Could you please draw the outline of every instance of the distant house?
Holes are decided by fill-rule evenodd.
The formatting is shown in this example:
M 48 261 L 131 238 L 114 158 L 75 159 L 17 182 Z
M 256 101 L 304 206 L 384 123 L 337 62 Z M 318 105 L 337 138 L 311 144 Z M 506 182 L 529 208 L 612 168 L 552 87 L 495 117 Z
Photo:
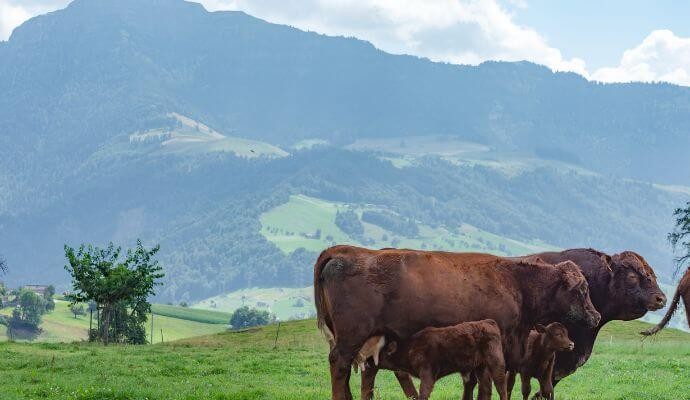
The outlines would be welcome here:
M 49 285 L 27 285 L 23 286 L 23 290 L 24 289 L 32 291 L 37 294 L 41 296 L 44 296 L 49 287 Z

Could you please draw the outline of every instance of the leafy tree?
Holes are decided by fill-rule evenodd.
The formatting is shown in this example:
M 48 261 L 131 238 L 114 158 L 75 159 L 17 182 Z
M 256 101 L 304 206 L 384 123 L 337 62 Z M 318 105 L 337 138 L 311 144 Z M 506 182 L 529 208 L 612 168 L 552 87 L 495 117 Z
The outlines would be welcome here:
M 675 210 L 674 215 L 676 219 L 676 223 L 674 231 L 670 233 L 668 237 L 675 251 L 680 250 L 681 254 L 680 256 L 676 258 L 678 268 L 676 272 L 688 261 L 690 261 L 690 202 L 687 202 L 685 208 L 679 208 Z
M 46 302 L 46 310 L 49 311 L 53 311 L 55 308 L 55 302 L 53 298 L 55 294 L 55 288 L 53 285 L 49 285 L 43 295 Z
M 70 310 L 74 315 L 75 320 L 78 316 L 80 316 L 87 315 L 84 307 L 83 304 L 71 304 L 70 306 Z
M 73 292 L 65 297 L 73 303 L 94 301 L 98 304 L 100 329 L 98 339 L 107 345 L 111 341 L 140 344 L 145 343 L 144 324 L 151 309 L 148 298 L 155 294 L 155 286 L 162 284 L 158 281 L 163 277 L 162 268 L 154 257 L 159 250 L 159 245 L 147 251 L 139 239 L 135 248 L 128 250 L 123 259 L 121 247 L 116 247 L 111 243 L 103 249 L 89 245 L 82 245 L 77 250 L 65 245 L 65 253 L 68 263 L 65 267 L 72 277 Z
M 272 319 L 270 314 L 268 311 L 251 308 L 244 306 L 237 309 L 231 316 L 230 323 L 233 329 L 239 329 L 265 325 L 269 324 Z
M 0 254 L 0 273 L 6 273 L 7 271 L 7 267 L 5 259 Z
M 30 290 L 22 289 L 19 294 L 18 305 L 13 311 L 10 323 L 14 327 L 27 327 L 36 330 L 38 329 L 42 319 L 42 315 L 46 313 L 46 307 L 47 303 L 45 299 Z

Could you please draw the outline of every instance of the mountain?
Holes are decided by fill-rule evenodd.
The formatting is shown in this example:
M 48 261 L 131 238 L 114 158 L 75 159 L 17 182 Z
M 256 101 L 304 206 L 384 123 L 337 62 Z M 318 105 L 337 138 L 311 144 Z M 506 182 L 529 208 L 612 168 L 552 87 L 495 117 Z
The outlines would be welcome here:
M 636 249 L 649 258 L 668 282 L 673 268 L 665 235 L 672 225 L 671 210 L 690 199 L 690 165 L 684 160 L 690 144 L 690 89 L 666 84 L 600 84 L 530 63 L 489 62 L 475 67 L 436 63 L 412 56 L 390 55 L 359 39 L 326 36 L 268 23 L 240 12 L 208 12 L 200 5 L 179 0 L 76 0 L 63 10 L 33 18 L 16 29 L 7 42 L 0 42 L 0 251 L 10 263 L 9 282 L 20 283 L 40 279 L 66 285 L 61 252 L 63 244 L 118 242 L 127 245 L 140 236 L 148 243 L 160 242 L 168 276 L 161 296 L 166 299 L 201 299 L 247 286 L 307 286 L 318 246 L 330 244 L 326 237 L 375 247 L 391 245 L 393 239 L 419 247 L 490 251 L 505 254 L 537 248 L 589 246 L 610 250 Z M 328 218 L 302 225 L 279 212 L 294 213 L 291 200 L 312 199 L 301 206 L 303 219 Z M 322 230 L 323 240 L 290 247 L 283 244 L 313 240 L 312 226 Z M 309 206 L 335 209 L 337 215 L 310 210 Z

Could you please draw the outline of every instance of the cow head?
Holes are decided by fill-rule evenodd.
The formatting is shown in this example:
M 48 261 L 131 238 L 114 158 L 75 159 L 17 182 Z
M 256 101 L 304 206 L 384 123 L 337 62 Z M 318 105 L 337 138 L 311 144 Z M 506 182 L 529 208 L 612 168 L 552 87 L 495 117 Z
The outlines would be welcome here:
M 617 319 L 630 320 L 640 318 L 648 311 L 652 311 L 664 308 L 667 298 L 658 286 L 654 272 L 647 262 L 639 255 L 631 251 L 626 251 L 613 256 L 603 255 L 601 260 L 607 268 L 611 278 L 609 285 L 609 307 Z
M 552 304 L 556 309 L 565 311 L 564 319 L 575 324 L 584 325 L 592 328 L 597 326 L 601 320 L 601 316 L 592 303 L 589 294 L 589 290 L 587 281 L 577 265 L 569 260 L 555 265 L 555 268 L 561 272 L 561 280 L 555 296 L 552 300 Z
M 574 343 L 569 339 L 567 328 L 558 322 L 554 322 L 546 326 L 539 324 L 535 326 L 537 332 L 543 335 L 544 343 L 548 350 L 555 351 L 572 351 L 574 348 Z

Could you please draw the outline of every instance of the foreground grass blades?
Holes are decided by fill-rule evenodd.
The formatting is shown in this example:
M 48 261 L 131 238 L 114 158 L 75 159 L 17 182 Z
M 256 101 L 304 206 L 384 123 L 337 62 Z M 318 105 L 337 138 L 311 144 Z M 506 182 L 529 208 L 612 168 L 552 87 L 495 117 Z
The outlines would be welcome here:
M 327 399 L 330 395 L 326 344 L 312 320 L 282 323 L 275 350 L 276 326 L 236 333 L 230 332 L 150 346 L 111 346 L 106 348 L 86 343 L 63 344 L 0 343 L 2 399 L 148 400 L 189 399 L 239 400 L 244 399 Z M 636 334 L 645 326 L 637 322 L 610 324 L 601 334 L 592 359 L 574 375 L 557 386 L 558 400 L 620 399 L 631 400 L 690 399 L 690 334 L 672 330 L 664 331 L 656 338 L 643 341 Z M 382 399 L 404 399 L 391 373 L 383 371 L 377 381 L 377 396 Z M 459 398 L 460 377 L 451 376 L 439 381 L 434 396 L 438 399 Z M 353 375 L 352 387 L 357 399 L 359 390 L 359 375 Z M 519 387 L 515 388 L 513 399 L 519 398 Z

